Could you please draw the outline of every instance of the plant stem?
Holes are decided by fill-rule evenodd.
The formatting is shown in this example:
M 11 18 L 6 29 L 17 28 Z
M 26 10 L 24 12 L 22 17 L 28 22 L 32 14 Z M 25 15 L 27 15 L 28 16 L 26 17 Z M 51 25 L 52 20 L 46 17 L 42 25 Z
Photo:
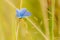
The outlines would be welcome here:
M 20 0 L 20 10 L 22 8 L 22 4 L 23 0 Z
M 42 15 L 44 24 L 45 29 L 45 33 L 48 39 L 50 39 L 49 36 L 50 36 L 49 33 L 49 26 L 48 15 L 47 11 L 48 5 L 47 4 L 47 0 L 41 0 L 43 1 L 39 0 L 41 8 Z
M 26 18 L 34 27 L 34 29 L 35 27 L 37 31 L 42 34 L 43 37 L 47 40 L 48 40 L 48 39 L 44 33 L 33 23 L 30 19 L 26 17 Z
M 54 26 L 54 19 L 55 7 L 55 0 L 51 0 L 51 8 L 52 12 L 51 10 L 52 18 L 52 25 L 51 32 L 51 36 L 50 40 L 54 40 L 54 30 L 53 32 Z

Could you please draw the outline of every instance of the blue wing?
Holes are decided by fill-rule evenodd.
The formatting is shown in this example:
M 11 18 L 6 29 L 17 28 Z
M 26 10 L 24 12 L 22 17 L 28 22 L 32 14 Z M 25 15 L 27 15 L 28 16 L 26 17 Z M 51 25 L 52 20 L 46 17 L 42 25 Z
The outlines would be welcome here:
M 16 13 L 19 13 L 19 9 L 16 9 Z
M 25 13 L 26 12 L 26 8 L 22 8 L 24 9 L 21 9 L 19 14 L 21 15 L 19 16 L 23 16 Z
M 29 12 L 24 12 L 26 13 L 22 16 L 30 16 L 32 14 Z
M 16 9 L 16 15 L 19 19 L 20 15 L 19 17 L 20 14 L 18 13 L 20 13 L 18 9 Z
M 23 15 L 19 18 L 24 18 L 24 17 L 32 15 L 29 13 L 31 12 L 25 12 L 24 15 Z
M 16 16 L 19 18 L 21 18 L 32 15 L 30 14 L 31 13 L 27 11 L 26 8 L 22 8 L 21 10 L 16 9 Z
M 18 18 L 22 18 L 26 11 L 26 8 L 24 8 L 20 10 L 17 9 L 16 11 L 16 15 Z

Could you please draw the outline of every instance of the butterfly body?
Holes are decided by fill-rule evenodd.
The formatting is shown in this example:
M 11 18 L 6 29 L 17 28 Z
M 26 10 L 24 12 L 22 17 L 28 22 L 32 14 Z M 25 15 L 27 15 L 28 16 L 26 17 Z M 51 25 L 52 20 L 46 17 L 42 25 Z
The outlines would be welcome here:
M 20 10 L 18 8 L 16 11 L 16 16 L 21 19 L 22 18 L 27 17 L 25 16 L 30 16 L 31 15 L 30 12 L 28 12 L 26 8 L 24 8 Z

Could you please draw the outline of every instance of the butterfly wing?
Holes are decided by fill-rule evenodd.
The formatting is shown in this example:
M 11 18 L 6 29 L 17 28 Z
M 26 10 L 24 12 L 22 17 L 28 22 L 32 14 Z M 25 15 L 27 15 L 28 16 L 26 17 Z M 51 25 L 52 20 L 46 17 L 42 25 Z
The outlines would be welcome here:
M 16 15 L 19 19 L 20 15 L 19 13 L 20 13 L 18 9 L 16 9 Z
M 26 13 L 22 16 L 30 16 L 32 14 L 29 12 L 24 12 Z
M 26 12 L 20 17 L 23 18 L 27 16 L 30 16 L 31 15 L 30 12 Z
M 24 9 L 21 9 L 19 14 L 21 15 L 19 16 L 23 16 L 25 13 L 26 12 L 26 8 L 22 8 Z
M 16 16 L 19 18 L 22 18 L 26 11 L 26 8 L 24 8 L 20 10 L 16 10 L 16 14 L 17 12 Z
M 16 13 L 19 13 L 19 9 L 16 9 Z
M 20 10 L 17 9 L 16 12 L 16 16 L 19 18 L 21 18 L 32 15 L 30 14 L 31 13 L 27 11 L 26 8 L 24 8 Z

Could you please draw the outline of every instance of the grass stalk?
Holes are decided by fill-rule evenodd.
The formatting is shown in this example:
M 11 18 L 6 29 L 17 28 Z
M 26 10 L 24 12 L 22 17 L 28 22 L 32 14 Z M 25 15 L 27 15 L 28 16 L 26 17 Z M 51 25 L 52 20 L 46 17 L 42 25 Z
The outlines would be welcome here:
M 39 0 L 41 8 L 43 20 L 44 21 L 45 33 L 48 39 L 50 39 L 49 36 L 50 36 L 49 33 L 49 23 L 48 18 L 47 9 L 48 5 L 47 4 L 47 0 L 41 0 L 43 1 Z
M 33 22 L 28 18 L 26 16 L 26 18 L 34 27 L 34 29 L 35 27 L 37 31 L 42 34 L 43 37 L 47 40 L 48 40 L 48 39 L 44 33 L 37 27 L 38 26 L 33 23 L 35 22 Z
M 54 40 L 54 30 L 53 32 L 54 26 L 54 19 L 55 7 L 55 0 L 51 0 L 51 8 L 52 12 L 51 10 L 52 18 L 52 27 L 51 32 L 51 36 L 50 40 Z

